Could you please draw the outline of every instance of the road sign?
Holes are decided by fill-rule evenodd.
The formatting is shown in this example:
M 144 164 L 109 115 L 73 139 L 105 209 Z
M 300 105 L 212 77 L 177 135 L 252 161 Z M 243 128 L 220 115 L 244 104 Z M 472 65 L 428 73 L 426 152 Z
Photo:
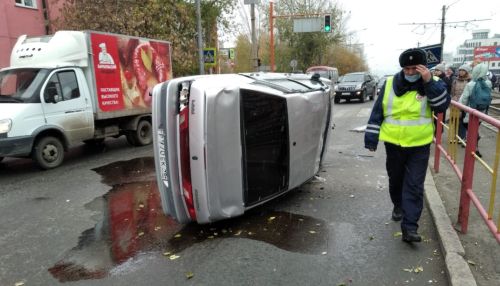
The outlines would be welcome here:
M 441 56 L 441 52 L 442 48 L 441 44 L 436 44 L 434 45 L 427 46 L 423 47 L 419 47 L 422 49 L 426 52 L 427 56 L 427 67 L 430 68 L 434 67 L 442 61 Z
M 216 49 L 214 48 L 204 48 L 203 51 L 203 58 L 205 66 L 209 67 L 213 67 L 216 66 Z
M 235 49 L 233 48 L 229 48 L 229 57 L 228 57 L 229 59 L 234 60 L 235 58 Z
M 324 17 L 318 17 L 314 18 L 303 18 L 293 19 L 293 32 L 299 33 L 302 32 L 318 32 L 323 31 L 324 27 Z
M 259 4 L 260 2 L 260 0 L 244 0 L 244 5 L 255 4 Z

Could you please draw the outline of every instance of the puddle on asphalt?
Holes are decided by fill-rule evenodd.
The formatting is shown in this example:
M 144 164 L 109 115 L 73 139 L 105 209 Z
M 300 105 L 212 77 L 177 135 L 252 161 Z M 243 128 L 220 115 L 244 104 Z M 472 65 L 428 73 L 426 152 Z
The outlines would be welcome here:
M 64 282 L 107 277 L 113 268 L 141 253 L 157 251 L 166 256 L 175 255 L 197 243 L 207 243 L 211 240 L 229 238 L 244 238 L 265 242 L 287 251 L 308 254 L 321 254 L 327 248 L 327 227 L 324 221 L 306 216 L 279 211 L 266 210 L 261 207 L 248 212 L 243 216 L 206 225 L 191 224 L 181 225 L 171 218 L 163 214 L 159 195 L 156 184 L 153 158 L 148 157 L 113 163 L 93 170 L 102 176 L 102 182 L 113 187 L 106 195 L 96 200 L 102 201 L 98 205 L 102 206 L 103 217 L 94 227 L 83 232 L 79 238 L 78 245 L 66 253 L 63 258 L 48 270 L 57 280 Z

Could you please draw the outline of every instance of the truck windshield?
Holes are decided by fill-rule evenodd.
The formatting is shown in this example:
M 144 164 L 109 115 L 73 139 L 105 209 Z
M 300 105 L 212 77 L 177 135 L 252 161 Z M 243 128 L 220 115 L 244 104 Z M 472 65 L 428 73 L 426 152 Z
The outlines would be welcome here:
M 16 69 L 0 71 L 0 103 L 40 103 L 40 89 L 50 70 L 44 69 L 22 68 L 24 69 Z

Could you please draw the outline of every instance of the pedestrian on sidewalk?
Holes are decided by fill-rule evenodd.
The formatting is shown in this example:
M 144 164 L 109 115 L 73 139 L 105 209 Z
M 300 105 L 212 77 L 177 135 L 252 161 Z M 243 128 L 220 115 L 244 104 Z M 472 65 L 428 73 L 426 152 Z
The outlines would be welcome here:
M 478 91 L 478 89 L 475 89 L 476 85 L 485 83 L 484 84 L 486 88 L 486 93 L 489 93 L 489 98 L 491 102 L 491 89 L 492 85 L 491 81 L 487 78 L 488 66 L 484 63 L 480 63 L 475 65 L 472 71 L 471 75 L 472 79 L 465 87 L 459 101 L 462 104 L 469 106 L 486 114 L 488 110 L 488 106 L 484 107 L 478 107 L 475 103 L 473 99 L 477 96 L 479 96 Z M 467 112 L 463 119 L 463 124 L 466 130 L 468 128 L 469 116 Z M 476 156 L 482 157 L 482 155 L 479 151 L 478 144 L 479 144 L 480 136 L 478 132 L 476 152 Z M 464 132 L 464 139 L 466 134 Z M 481 124 L 481 122 L 478 123 Z
M 399 60 L 402 70 L 393 76 L 388 77 L 382 88 L 383 94 L 379 96 L 374 104 L 365 133 L 365 147 L 371 151 L 376 151 L 379 140 L 384 141 L 386 153 L 386 168 L 389 179 L 389 194 L 393 204 L 392 219 L 396 221 L 401 221 L 402 240 L 406 242 L 421 242 L 421 237 L 418 233 L 418 224 L 423 208 L 423 202 L 424 184 L 430 152 L 430 145 L 433 141 L 434 127 L 432 119 L 432 112 L 445 112 L 451 100 L 444 82 L 437 77 L 433 77 L 426 66 L 427 62 L 426 52 L 421 49 L 407 49 L 400 55 Z
M 458 77 L 453 81 L 452 85 L 451 94 L 451 98 L 456 101 L 460 101 L 459 100 L 467 83 L 471 81 L 471 67 L 465 63 L 464 65 L 460 66 L 458 70 Z M 458 125 L 458 136 L 465 141 L 466 129 L 463 123 L 463 119 L 466 113 L 461 112 Z

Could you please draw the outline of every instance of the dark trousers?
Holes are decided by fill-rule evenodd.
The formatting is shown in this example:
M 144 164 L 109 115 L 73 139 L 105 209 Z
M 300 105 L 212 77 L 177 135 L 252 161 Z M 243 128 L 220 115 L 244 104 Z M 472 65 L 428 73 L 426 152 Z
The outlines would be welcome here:
M 387 157 L 386 162 L 386 167 L 389 179 L 389 188 L 390 196 L 394 206 L 401 207 L 403 212 L 403 218 L 401 224 L 403 230 L 418 230 L 418 221 L 422 213 L 423 205 L 424 184 L 428 163 L 430 152 L 430 144 L 417 147 L 402 147 L 386 142 L 385 145 Z

